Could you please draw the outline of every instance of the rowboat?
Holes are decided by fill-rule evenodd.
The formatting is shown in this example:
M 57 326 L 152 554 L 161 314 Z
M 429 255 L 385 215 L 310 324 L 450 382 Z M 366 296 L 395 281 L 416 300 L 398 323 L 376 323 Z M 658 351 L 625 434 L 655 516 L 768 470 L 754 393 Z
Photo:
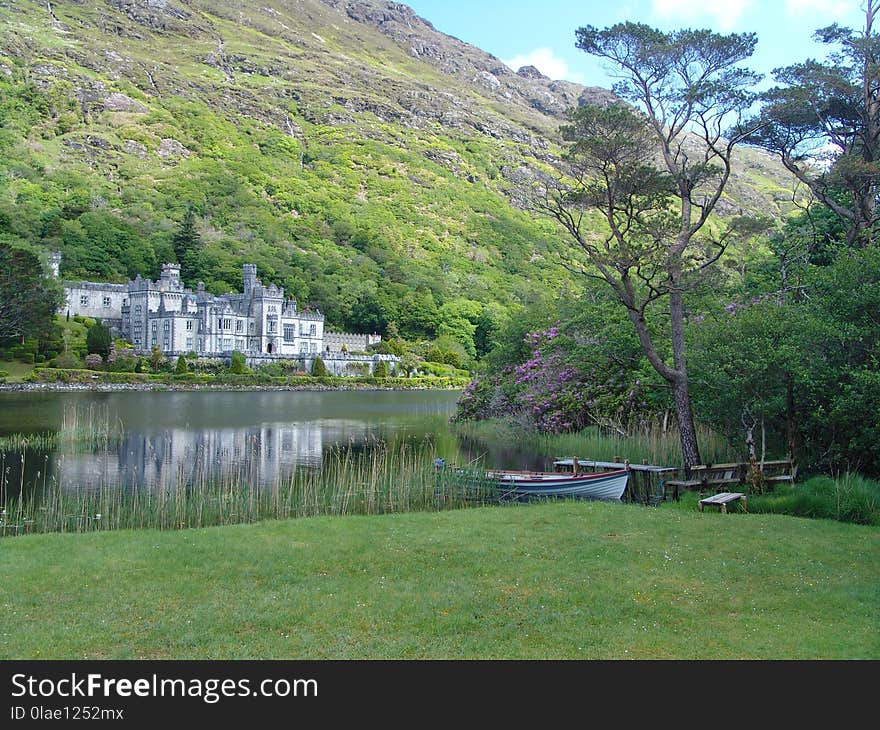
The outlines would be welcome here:
M 626 488 L 630 471 L 622 470 L 594 473 L 523 472 L 519 471 L 494 470 L 487 472 L 487 478 L 495 483 L 502 492 L 502 499 L 526 499 L 540 497 L 574 498 L 608 500 L 620 500 Z

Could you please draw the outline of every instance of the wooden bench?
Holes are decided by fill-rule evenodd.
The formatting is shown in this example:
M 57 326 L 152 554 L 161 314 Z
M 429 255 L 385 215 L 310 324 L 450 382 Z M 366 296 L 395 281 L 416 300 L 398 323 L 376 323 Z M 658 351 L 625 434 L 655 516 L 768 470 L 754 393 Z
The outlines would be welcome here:
M 744 511 L 747 511 L 747 498 L 744 493 L 736 492 L 724 492 L 699 500 L 699 509 L 702 513 L 704 506 L 710 506 L 719 507 L 721 513 L 728 513 L 728 505 L 738 501 L 742 504 Z
M 689 479 L 666 481 L 664 486 L 673 489 L 673 498 L 678 501 L 680 490 L 691 489 L 705 491 L 748 483 L 750 479 L 750 463 L 729 463 L 721 464 L 698 465 L 691 467 Z M 776 460 L 774 461 L 765 461 L 761 469 L 761 481 L 766 484 L 785 483 L 794 483 L 797 475 L 797 467 L 791 460 Z
M 762 476 L 762 480 L 766 483 L 778 483 L 782 482 L 793 483 L 797 475 L 797 467 L 791 460 L 778 460 L 774 461 L 765 461 L 761 470 Z
M 746 465 L 738 463 L 727 463 L 729 464 L 701 465 L 693 466 L 690 470 L 690 478 L 682 480 L 666 480 L 664 486 L 673 489 L 673 498 L 677 501 L 680 495 L 680 490 L 693 489 L 706 489 L 728 485 L 737 485 L 744 481 Z

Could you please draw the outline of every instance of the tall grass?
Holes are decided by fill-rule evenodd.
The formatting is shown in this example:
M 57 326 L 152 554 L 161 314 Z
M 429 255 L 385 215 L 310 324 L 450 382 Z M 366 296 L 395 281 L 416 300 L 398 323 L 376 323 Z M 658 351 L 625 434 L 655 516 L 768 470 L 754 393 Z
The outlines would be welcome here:
M 773 492 L 749 498 L 748 508 L 750 512 L 775 513 L 814 518 L 821 518 L 868 525 L 880 525 L 880 482 L 863 478 L 855 474 L 847 473 L 836 479 L 825 476 L 814 477 L 801 484 L 790 486 L 776 486 Z
M 499 421 L 472 421 L 455 424 L 455 429 L 458 434 L 471 440 L 489 443 L 513 443 L 547 457 L 567 457 L 576 456 L 582 460 L 622 462 L 627 459 L 630 463 L 675 467 L 681 465 L 681 447 L 678 432 L 675 428 L 663 428 L 661 423 L 648 424 L 634 432 L 623 435 L 596 427 L 588 428 L 576 433 L 558 434 L 545 434 L 524 429 Z M 697 432 L 702 458 L 705 463 L 721 463 L 737 460 L 737 456 L 726 439 L 704 426 L 697 426 Z
M 103 483 L 88 491 L 54 483 L 46 485 L 40 493 L 11 489 L 0 510 L 0 536 L 52 532 L 84 532 L 113 529 L 178 529 L 320 515 L 360 515 L 445 509 L 482 504 L 487 501 L 446 486 L 433 467 L 434 449 L 429 442 L 418 445 L 380 443 L 370 450 L 360 452 L 337 446 L 326 454 L 321 468 L 299 467 L 268 485 L 259 485 L 258 480 L 232 467 L 210 478 L 201 470 L 189 484 L 182 471 L 147 489 L 125 489 L 114 483 Z

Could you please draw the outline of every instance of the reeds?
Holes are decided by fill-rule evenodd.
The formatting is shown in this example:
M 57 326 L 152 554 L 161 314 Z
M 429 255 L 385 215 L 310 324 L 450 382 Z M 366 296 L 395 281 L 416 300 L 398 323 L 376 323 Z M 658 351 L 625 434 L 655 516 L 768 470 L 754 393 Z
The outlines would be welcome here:
M 673 427 L 663 428 L 662 423 L 649 423 L 631 433 L 623 434 L 596 427 L 588 428 L 576 433 L 556 434 L 544 434 L 519 428 L 497 421 L 462 422 L 455 425 L 456 433 L 473 441 L 490 445 L 494 443 L 516 443 L 518 448 L 551 458 L 576 456 L 582 460 L 616 462 L 627 460 L 631 463 L 674 467 L 681 465 L 681 448 L 678 431 Z M 697 434 L 704 463 L 721 463 L 738 460 L 726 439 L 704 426 L 697 426 Z
M 437 455 L 430 440 L 417 445 L 376 443 L 361 452 L 342 445 L 328 450 L 320 468 L 300 466 L 266 485 L 233 467 L 208 476 L 206 470 L 198 469 L 191 481 L 180 469 L 154 486 L 134 489 L 107 482 L 90 489 L 80 489 L 52 481 L 40 490 L 7 489 L 0 507 L 0 536 L 50 532 L 84 532 L 113 529 L 175 529 L 320 515 L 376 514 L 446 509 L 475 504 L 474 494 L 446 487 L 432 464 Z

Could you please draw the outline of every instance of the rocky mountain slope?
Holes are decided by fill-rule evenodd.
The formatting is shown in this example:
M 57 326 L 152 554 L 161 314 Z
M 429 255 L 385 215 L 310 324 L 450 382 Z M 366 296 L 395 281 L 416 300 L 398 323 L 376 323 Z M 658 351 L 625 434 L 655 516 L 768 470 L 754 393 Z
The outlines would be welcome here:
M 546 78 L 531 66 L 515 72 L 491 55 L 440 32 L 405 5 L 381 0 L 63 0 L 13 0 L 0 4 L 0 177 L 0 235 L 45 250 L 62 249 L 65 275 L 122 280 L 137 273 L 150 275 L 172 254 L 170 240 L 187 207 L 194 208 L 205 249 L 203 263 L 206 284 L 216 292 L 237 286 L 240 262 L 256 261 L 265 279 L 281 284 L 302 301 L 321 307 L 332 324 L 360 330 L 384 329 L 391 320 L 412 336 L 450 334 L 473 349 L 481 317 L 497 317 L 510 307 L 527 304 L 571 283 L 554 259 L 558 236 L 551 225 L 513 207 L 510 197 L 521 179 L 552 161 L 565 111 L 580 100 L 610 100 L 610 92 Z M 789 179 L 769 157 L 745 151 L 727 203 L 731 209 L 779 211 L 788 197 Z

